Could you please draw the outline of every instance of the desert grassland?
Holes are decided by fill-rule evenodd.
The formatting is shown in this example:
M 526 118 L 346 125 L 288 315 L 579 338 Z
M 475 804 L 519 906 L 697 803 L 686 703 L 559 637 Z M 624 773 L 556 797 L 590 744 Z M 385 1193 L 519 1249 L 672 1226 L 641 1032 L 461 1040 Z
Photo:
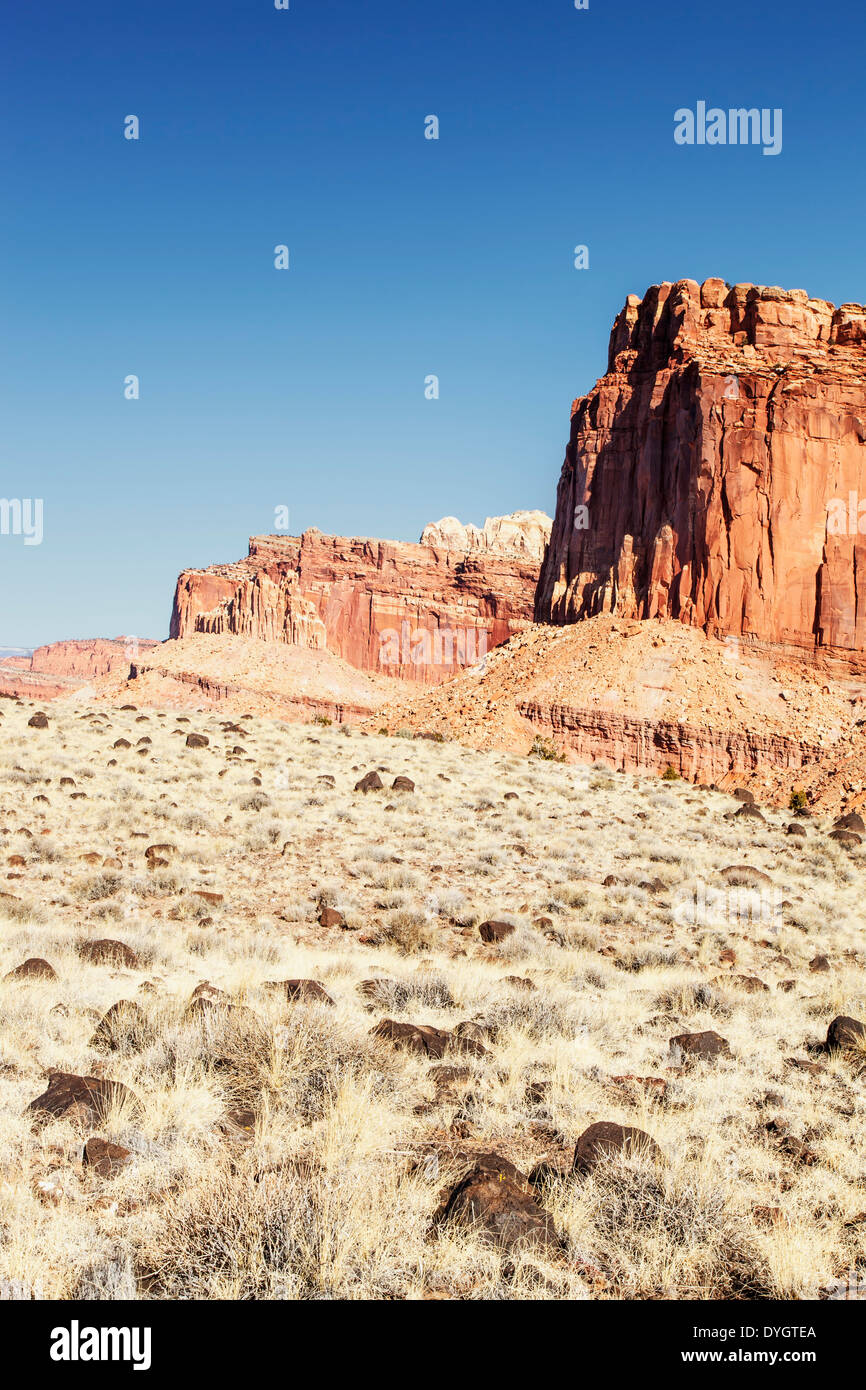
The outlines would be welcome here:
M 828 839 L 829 824 L 807 819 L 805 842 L 785 835 L 788 813 L 725 820 L 735 800 L 687 785 L 414 739 L 242 718 L 228 731 L 219 713 L 94 710 L 63 703 L 48 707 L 48 729 L 27 727 L 36 705 L 4 701 L 0 723 L 0 892 L 0 977 L 33 956 L 48 960 L 57 979 L 0 979 L 0 1290 L 5 1298 L 813 1298 L 866 1262 L 866 1135 L 862 1056 L 810 1054 L 838 1013 L 866 1019 L 865 854 Z M 477 1226 L 432 1220 L 468 1152 L 500 1153 L 525 1173 L 544 1160 L 551 1166 L 534 1191 L 562 1237 L 561 1251 L 500 1248 Z M 138 1103 L 114 1108 L 95 1127 L 67 1117 L 40 1122 L 29 1109 L 53 1069 L 125 1082 Z M 721 886 L 720 869 L 740 863 L 766 871 L 785 903 L 775 927 L 711 905 L 696 923 L 680 910 L 700 885 Z M 487 1055 L 445 1055 L 469 1074 L 437 1084 L 439 1064 L 370 1035 L 382 1017 L 449 1028 L 474 1020 Z M 640 1127 L 662 1147 L 663 1165 L 642 1155 L 608 1160 L 582 1179 L 568 1173 L 576 1138 L 599 1119 Z M 733 1057 L 683 1065 L 669 1038 L 711 1028 L 728 1039 Z M 133 1159 L 109 1178 L 82 1164 L 82 1143 L 94 1134 L 128 1147 Z M 138 956 L 135 969 L 82 959 L 80 943 L 107 937 L 125 942 Z M 120 999 L 136 1000 L 141 1013 L 107 1045 L 93 1043 L 99 1018 Z M 314 978 L 335 1003 L 290 1002 L 267 982 Z M 190 1018 L 190 995 L 206 980 L 237 1006 Z M 377 768 L 385 783 L 406 774 L 415 792 L 354 792 L 355 781 Z M 517 927 L 501 945 L 484 945 L 476 927 L 490 917 Z M 321 904 L 339 909 L 349 929 L 318 924 Z M 770 992 L 746 993 L 732 976 L 758 975 Z M 165 842 L 167 863 L 149 868 L 144 849 Z M 664 1079 L 666 1088 L 612 1080 L 621 1075 Z M 372 999 L 357 987 L 370 978 L 388 981 Z M 189 731 L 207 735 L 207 748 L 186 748 Z M 732 973 L 719 960 L 728 947 L 737 953 Z M 809 968 L 824 953 L 830 971 Z

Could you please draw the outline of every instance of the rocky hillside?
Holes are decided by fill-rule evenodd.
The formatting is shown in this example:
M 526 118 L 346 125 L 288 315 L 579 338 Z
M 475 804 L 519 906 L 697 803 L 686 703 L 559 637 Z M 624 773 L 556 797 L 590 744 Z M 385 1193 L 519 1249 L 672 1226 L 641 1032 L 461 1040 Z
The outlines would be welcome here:
M 862 807 L 866 801 L 866 686 L 860 678 L 832 673 L 824 662 L 792 657 L 776 647 L 763 652 L 732 639 L 725 644 L 676 622 L 642 622 L 603 615 L 561 628 L 535 626 L 489 655 L 480 671 L 468 672 L 446 685 L 382 707 L 369 727 L 430 732 L 480 750 L 540 751 L 574 762 L 600 761 L 617 770 L 675 774 L 692 782 L 746 787 L 763 801 L 787 805 L 794 789 L 804 789 L 810 805 L 832 811 Z

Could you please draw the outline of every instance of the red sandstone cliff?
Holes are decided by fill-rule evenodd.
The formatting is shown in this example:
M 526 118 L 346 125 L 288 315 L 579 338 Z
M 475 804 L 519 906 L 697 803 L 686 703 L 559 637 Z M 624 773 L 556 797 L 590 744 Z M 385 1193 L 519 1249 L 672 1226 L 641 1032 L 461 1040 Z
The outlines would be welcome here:
M 91 681 L 119 671 L 128 672 L 131 662 L 160 644 L 151 640 L 128 637 L 114 639 L 85 639 L 61 641 L 36 648 L 30 656 L 16 656 L 0 661 L 0 695 L 37 699 L 50 699 L 70 693 Z
M 607 374 L 573 406 L 571 434 L 559 485 L 554 526 L 535 601 L 537 621 L 565 623 L 603 612 L 629 617 L 670 617 L 710 632 L 814 652 L 819 647 L 856 665 L 866 644 L 866 308 L 810 299 L 805 292 L 713 281 L 655 285 L 642 299 L 630 295 L 611 333 Z
M 450 517 L 424 532 L 429 543 L 417 544 L 329 536 L 312 529 L 300 537 L 251 537 L 248 557 L 233 564 L 186 571 L 178 578 L 170 629 L 172 639 L 199 633 L 236 635 L 330 651 L 359 669 L 434 685 L 470 665 L 532 621 L 535 588 L 550 521 L 539 513 L 517 513 L 511 518 L 490 518 L 483 529 L 463 528 Z

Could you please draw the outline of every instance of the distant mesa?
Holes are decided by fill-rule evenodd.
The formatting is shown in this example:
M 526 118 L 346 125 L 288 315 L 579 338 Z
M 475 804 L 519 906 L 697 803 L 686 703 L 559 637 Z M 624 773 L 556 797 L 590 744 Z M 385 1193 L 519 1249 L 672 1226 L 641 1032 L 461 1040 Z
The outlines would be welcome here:
M 449 679 L 531 623 L 541 562 L 552 523 L 542 512 L 525 511 L 487 519 L 483 528 L 465 526 L 450 516 L 425 528 L 419 543 L 330 536 L 312 528 L 299 537 L 272 535 L 251 537 L 248 556 L 235 563 L 182 572 L 177 583 L 170 630 L 173 640 L 203 634 L 243 637 L 333 653 L 359 670 L 429 685 Z
M 29 653 L 0 658 L 0 696 L 39 700 L 52 699 L 72 694 L 91 682 L 117 671 L 129 669 L 131 655 L 149 651 L 159 645 L 155 640 L 119 637 L 114 639 L 81 639 L 57 642 L 36 648 Z

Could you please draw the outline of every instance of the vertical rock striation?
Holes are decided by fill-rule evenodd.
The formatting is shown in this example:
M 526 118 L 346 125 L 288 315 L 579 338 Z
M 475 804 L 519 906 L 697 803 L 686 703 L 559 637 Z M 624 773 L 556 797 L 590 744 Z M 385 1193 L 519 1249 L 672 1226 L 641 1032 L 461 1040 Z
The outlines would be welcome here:
M 604 612 L 636 618 L 669 617 L 714 634 L 851 658 L 866 652 L 866 309 L 856 304 L 833 305 L 805 293 L 715 280 L 656 285 L 641 299 L 630 295 L 611 332 L 607 374 L 572 407 L 571 435 L 559 484 L 553 531 L 536 594 L 536 620 L 563 624 Z

